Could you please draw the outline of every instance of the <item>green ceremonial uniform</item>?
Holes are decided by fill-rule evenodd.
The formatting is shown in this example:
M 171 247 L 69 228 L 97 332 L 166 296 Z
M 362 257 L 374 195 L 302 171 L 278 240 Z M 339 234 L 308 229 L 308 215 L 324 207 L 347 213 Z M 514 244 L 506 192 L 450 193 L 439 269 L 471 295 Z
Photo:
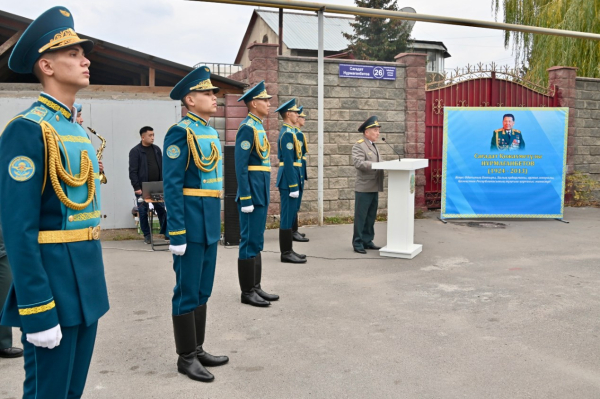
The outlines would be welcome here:
M 235 147 L 235 169 L 237 184 L 237 191 L 236 200 L 239 214 L 240 228 L 240 239 L 238 263 L 238 276 L 241 292 L 241 302 L 252 306 L 263 307 L 269 306 L 271 301 L 279 300 L 279 295 L 266 293 L 261 287 L 262 273 L 262 258 L 261 253 L 264 243 L 264 234 L 270 200 L 271 168 L 270 159 L 270 145 L 267 134 L 260 118 L 249 112 L 247 117 L 241 123 L 236 134 Z M 272 97 L 267 93 L 264 81 L 261 81 L 241 96 L 237 101 L 243 101 L 247 104 L 254 101 L 267 101 Z
M 520 131 L 513 129 L 512 130 L 498 129 L 493 132 L 490 149 L 493 151 L 506 151 L 525 150 L 525 142 Z
M 94 148 L 82 127 L 75 122 L 74 109 L 43 92 L 32 106 L 10 121 L 0 137 L 0 212 L 6 248 L 12 271 L 13 279 L 0 320 L 1 325 L 21 327 L 24 353 L 25 378 L 23 398 L 80 398 L 83 392 L 95 342 L 98 320 L 109 308 L 100 241 L 100 191 L 99 170 Z M 46 52 L 79 45 L 86 54 L 93 48 L 93 42 L 77 37 L 71 13 L 63 7 L 53 7 L 45 12 L 29 25 L 13 49 L 8 65 L 13 72 L 25 74 L 32 73 L 35 62 Z M 59 329 L 62 333 L 60 344 L 51 349 L 30 336 L 37 346 L 27 340 L 29 334 L 40 333 L 51 334 Z M 66 52 L 56 56 L 66 58 Z
M 216 264 L 218 242 L 220 238 L 221 217 L 222 163 L 221 146 L 217 131 L 209 125 L 208 121 L 190 111 L 178 124 L 171 126 L 165 137 L 163 159 L 164 198 L 167 211 L 167 223 L 170 239 L 170 248 L 173 252 L 173 267 L 176 279 L 172 300 L 172 316 L 176 349 L 178 355 L 177 368 L 179 372 L 196 381 L 211 382 L 215 377 L 203 367 L 224 365 L 229 359 L 225 356 L 213 356 L 203 350 L 206 322 L 207 302 L 212 293 Z M 209 91 L 215 96 L 219 89 L 211 84 L 209 67 L 202 66 L 189 73 L 170 92 L 170 99 L 182 101 L 192 91 L 204 92 Z M 182 252 L 175 252 L 174 247 L 183 248 Z

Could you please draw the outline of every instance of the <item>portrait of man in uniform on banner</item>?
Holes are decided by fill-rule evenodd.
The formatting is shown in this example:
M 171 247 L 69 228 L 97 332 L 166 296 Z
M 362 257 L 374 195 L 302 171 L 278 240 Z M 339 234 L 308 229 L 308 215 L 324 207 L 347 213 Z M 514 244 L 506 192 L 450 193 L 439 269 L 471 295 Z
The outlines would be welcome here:
M 509 113 L 504 115 L 502 122 L 503 127 L 500 129 L 494 130 L 492 137 L 490 150 L 494 151 L 517 151 L 525 149 L 525 142 L 521 131 L 513 128 L 515 124 L 515 116 Z

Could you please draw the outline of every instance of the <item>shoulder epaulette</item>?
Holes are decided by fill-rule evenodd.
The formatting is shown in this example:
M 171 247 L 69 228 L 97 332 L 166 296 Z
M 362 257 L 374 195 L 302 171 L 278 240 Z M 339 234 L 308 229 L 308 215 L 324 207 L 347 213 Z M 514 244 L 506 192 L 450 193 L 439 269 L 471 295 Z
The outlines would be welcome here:
M 48 113 L 47 109 L 43 107 L 35 107 L 28 111 L 25 115 L 24 113 L 23 118 L 39 124 L 42 122 Z
M 364 140 L 365 139 L 360 139 L 356 142 L 358 143 L 362 143 Z
M 520 135 L 521 131 L 519 130 L 514 129 L 512 130 L 516 133 L 519 133 Z
M 498 129 L 494 131 L 494 133 L 501 132 L 504 130 L 502 129 Z
M 181 121 L 176 125 L 180 127 L 181 127 L 185 129 L 188 128 L 191 123 L 192 122 L 188 119 L 185 119 Z

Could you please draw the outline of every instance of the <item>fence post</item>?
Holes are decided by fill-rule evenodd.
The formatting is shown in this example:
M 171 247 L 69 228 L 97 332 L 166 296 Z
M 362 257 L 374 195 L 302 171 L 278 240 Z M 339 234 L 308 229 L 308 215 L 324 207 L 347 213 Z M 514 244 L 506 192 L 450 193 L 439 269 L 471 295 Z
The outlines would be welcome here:
M 395 58 L 396 62 L 406 65 L 405 85 L 406 101 L 406 107 L 405 111 L 406 119 L 406 130 L 405 149 L 404 153 L 407 158 L 425 158 L 425 133 L 426 129 L 425 124 L 426 110 L 426 63 L 427 55 L 420 53 L 400 53 Z M 415 210 L 426 210 L 425 195 L 425 186 L 426 182 L 424 170 L 420 169 L 416 173 Z
M 572 67 L 556 66 L 548 69 L 549 85 L 556 85 L 555 98 L 555 102 L 556 106 L 569 108 L 568 119 L 567 163 L 567 174 L 573 173 L 574 169 L 573 157 L 575 154 L 575 137 L 576 131 L 575 116 L 576 87 L 577 67 Z

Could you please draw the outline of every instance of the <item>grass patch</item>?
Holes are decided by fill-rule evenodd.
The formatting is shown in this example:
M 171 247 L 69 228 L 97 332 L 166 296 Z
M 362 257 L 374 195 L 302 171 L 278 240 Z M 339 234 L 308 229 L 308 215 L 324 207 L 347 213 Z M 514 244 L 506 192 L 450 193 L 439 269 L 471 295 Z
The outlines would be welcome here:
M 414 219 L 427 219 L 423 210 L 418 210 L 415 212 Z
M 600 183 L 592 178 L 587 174 L 577 171 L 576 171 L 566 177 L 566 192 L 571 194 L 567 205 L 570 206 L 575 207 L 598 206 L 599 204 L 594 198 L 594 191 L 600 190 Z
M 101 241 L 116 241 L 137 240 L 143 240 L 143 236 L 138 234 L 137 229 L 110 229 L 106 230 L 101 230 Z

